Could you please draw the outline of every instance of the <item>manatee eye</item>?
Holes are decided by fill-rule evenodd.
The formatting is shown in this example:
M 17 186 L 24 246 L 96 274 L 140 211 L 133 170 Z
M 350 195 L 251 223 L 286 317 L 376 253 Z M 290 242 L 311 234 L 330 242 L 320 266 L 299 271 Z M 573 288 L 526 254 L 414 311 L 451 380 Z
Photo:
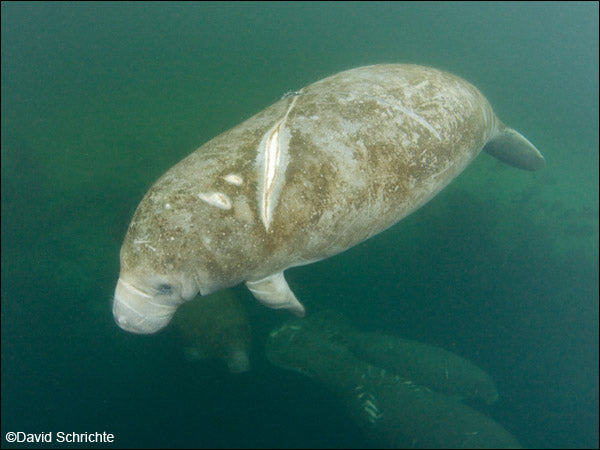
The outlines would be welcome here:
M 173 287 L 170 284 L 165 283 L 158 285 L 158 287 L 156 289 L 159 295 L 171 295 L 173 291 Z

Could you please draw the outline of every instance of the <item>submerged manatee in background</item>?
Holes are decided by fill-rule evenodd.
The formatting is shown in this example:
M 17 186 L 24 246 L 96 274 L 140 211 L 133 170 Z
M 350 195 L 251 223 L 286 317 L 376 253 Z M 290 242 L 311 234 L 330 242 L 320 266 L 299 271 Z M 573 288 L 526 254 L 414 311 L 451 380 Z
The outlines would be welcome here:
M 328 386 L 340 399 L 356 422 L 378 447 L 399 448 L 520 448 L 518 441 L 500 425 L 487 416 L 451 397 L 421 386 L 402 376 L 396 375 L 357 358 L 337 335 L 321 332 L 322 328 L 308 318 L 292 320 L 270 333 L 266 348 L 267 357 L 274 365 L 301 373 Z
M 358 359 L 410 380 L 417 385 L 425 386 L 435 391 L 461 399 L 466 398 L 479 398 L 490 404 L 497 400 L 498 394 L 495 384 L 491 377 L 475 364 L 456 354 L 441 348 L 419 342 L 377 332 L 362 332 L 353 327 L 340 312 L 326 310 L 318 312 L 307 318 L 303 327 L 323 335 L 325 339 L 344 345 Z
M 403 339 L 395 336 L 373 333 L 357 333 L 349 347 L 353 354 L 358 358 L 369 363 L 401 375 L 418 384 L 423 385 L 447 395 L 454 395 L 460 398 L 480 398 L 489 404 L 497 401 L 498 395 L 495 384 L 488 374 L 471 362 L 453 353 L 443 349 L 415 341 Z
M 231 373 L 240 373 L 249 370 L 250 366 L 249 356 L 251 335 L 251 330 L 245 310 L 239 298 L 229 288 L 207 296 L 196 299 L 183 305 L 174 316 L 173 325 L 178 329 L 186 343 L 186 356 L 191 359 L 199 359 L 216 358 L 225 361 Z
M 166 326 L 179 305 L 193 298 L 244 282 L 259 301 L 273 308 L 286 308 L 302 316 L 304 308 L 287 285 L 282 271 L 335 255 L 388 228 L 430 200 L 471 162 L 482 149 L 517 167 L 536 171 L 544 165 L 544 158 L 530 142 L 496 118 L 489 103 L 475 87 L 458 77 L 435 69 L 413 65 L 388 64 L 363 67 L 342 72 L 302 88 L 207 143 L 165 173 L 149 190 L 135 212 L 120 253 L 121 270 L 114 297 L 113 313 L 120 328 L 137 333 L 153 333 Z

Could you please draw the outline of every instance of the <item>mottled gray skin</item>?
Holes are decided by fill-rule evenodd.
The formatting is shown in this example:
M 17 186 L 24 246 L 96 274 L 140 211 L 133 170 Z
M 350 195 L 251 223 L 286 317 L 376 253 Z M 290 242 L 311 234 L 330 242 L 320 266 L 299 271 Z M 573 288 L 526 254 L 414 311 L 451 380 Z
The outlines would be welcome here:
M 204 295 L 245 281 L 258 300 L 272 307 L 287 308 L 302 316 L 305 311 L 282 278 L 285 269 L 333 256 L 390 227 L 428 201 L 464 169 L 489 141 L 500 137 L 506 129 L 495 116 L 489 103 L 475 87 L 453 74 L 414 65 L 374 65 L 338 73 L 291 94 L 232 129 L 211 140 L 165 173 L 150 189 L 136 210 L 121 250 L 121 270 L 113 308 L 116 321 L 124 329 L 140 333 L 153 333 L 167 324 L 178 305 L 200 293 Z M 523 143 L 536 165 L 544 160 L 536 149 L 517 133 L 515 141 Z M 495 153 L 502 153 L 503 146 L 497 145 Z M 515 151 L 518 166 L 521 151 Z
M 197 298 L 181 306 L 174 315 L 172 323 L 183 337 L 185 353 L 189 360 L 219 359 L 224 361 L 231 373 L 241 373 L 250 370 L 250 361 L 249 356 L 251 340 L 251 329 L 246 312 L 239 298 L 228 288 L 209 295 Z
M 429 389 L 401 376 L 396 375 L 359 359 L 342 343 L 329 339 L 308 323 L 309 319 L 294 319 L 270 333 L 265 352 L 270 362 L 282 368 L 298 372 L 328 386 L 340 399 L 355 422 L 373 441 L 377 447 L 394 448 L 520 448 L 519 441 L 500 425 L 487 416 L 453 398 Z

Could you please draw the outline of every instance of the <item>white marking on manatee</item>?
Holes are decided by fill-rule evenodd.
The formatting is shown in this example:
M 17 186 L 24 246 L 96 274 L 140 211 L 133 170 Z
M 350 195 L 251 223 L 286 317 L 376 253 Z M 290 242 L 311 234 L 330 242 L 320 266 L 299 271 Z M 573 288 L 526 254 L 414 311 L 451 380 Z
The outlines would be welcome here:
M 379 97 L 369 95 L 365 98 L 371 98 L 378 102 L 386 105 L 398 110 L 402 112 L 424 127 L 434 135 L 437 139 L 441 141 L 442 139 L 440 135 L 436 129 L 425 119 L 413 111 L 408 109 L 404 107 L 398 103 L 392 103 L 383 99 Z
M 222 178 L 227 182 L 236 186 L 241 186 L 243 183 L 243 179 L 240 175 L 232 173 L 231 173 L 227 175 Z
M 283 186 L 285 179 L 285 171 L 287 167 L 288 161 L 287 153 L 290 136 L 285 127 L 285 123 L 290 112 L 293 108 L 297 100 L 298 96 L 294 97 L 283 118 L 276 123 L 263 137 L 259 145 L 256 163 L 259 171 L 258 199 L 259 209 L 259 214 L 266 230 L 268 231 L 278 199 L 279 194 Z
M 376 411 L 378 410 L 377 406 L 369 399 L 367 399 L 364 403 L 365 407 L 370 409 Z
M 373 401 L 376 399 L 371 395 L 368 396 L 371 397 L 363 402 L 363 409 L 367 415 L 367 419 L 370 423 L 374 424 L 376 421 L 382 419 L 383 415 Z
M 154 252 L 156 252 L 156 248 L 152 247 L 148 242 L 150 241 L 143 239 L 135 239 L 134 242 L 134 244 L 139 245 L 144 245 L 150 249 Z
M 223 193 L 219 192 L 211 192 L 207 193 L 201 193 L 197 196 L 202 200 L 211 205 L 224 210 L 228 210 L 231 209 L 232 205 L 231 201 L 227 195 Z
M 414 86 L 414 90 L 419 90 L 428 85 L 429 83 L 429 81 L 427 80 L 425 80 Z
M 432 175 L 431 174 L 431 178 L 435 179 L 441 175 L 442 175 L 447 171 L 452 168 L 455 165 L 452 161 L 451 163 L 437 173 Z
M 121 284 L 128 290 L 142 297 L 148 298 L 152 298 L 152 296 L 141 290 L 130 283 L 127 282 L 122 279 L 120 279 Z M 131 308 L 129 305 L 124 303 L 126 307 L 127 306 Z

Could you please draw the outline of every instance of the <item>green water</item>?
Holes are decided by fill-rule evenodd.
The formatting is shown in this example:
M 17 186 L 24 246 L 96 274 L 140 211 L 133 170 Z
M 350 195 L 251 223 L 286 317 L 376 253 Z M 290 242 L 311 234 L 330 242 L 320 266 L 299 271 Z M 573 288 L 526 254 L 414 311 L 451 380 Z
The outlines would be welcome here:
M 151 183 L 173 164 L 212 137 L 256 113 L 288 92 L 344 69 L 373 63 L 412 62 L 449 70 L 472 82 L 487 96 L 500 118 L 526 135 L 546 155 L 547 167 L 538 173 L 517 171 L 483 154 L 435 200 L 397 226 L 337 257 L 287 272 L 289 283 L 308 308 L 337 308 L 365 329 L 385 331 L 451 350 L 477 363 L 495 378 L 502 399 L 485 411 L 529 447 L 598 447 L 598 3 L 112 3 L 1 3 L 2 345 L 2 447 L 25 448 L 32 444 L 8 444 L 6 432 L 110 432 L 116 442 L 95 447 L 358 447 L 370 445 L 329 391 L 310 380 L 270 366 L 264 355 L 264 336 L 288 316 L 259 306 L 243 288 L 237 291 L 247 303 L 253 327 L 252 372 L 239 376 L 228 375 L 218 364 L 186 362 L 171 329 L 146 338 L 121 331 L 113 322 L 110 304 L 119 269 L 118 251 L 132 213 Z M 33 444 L 42 449 L 64 444 Z

